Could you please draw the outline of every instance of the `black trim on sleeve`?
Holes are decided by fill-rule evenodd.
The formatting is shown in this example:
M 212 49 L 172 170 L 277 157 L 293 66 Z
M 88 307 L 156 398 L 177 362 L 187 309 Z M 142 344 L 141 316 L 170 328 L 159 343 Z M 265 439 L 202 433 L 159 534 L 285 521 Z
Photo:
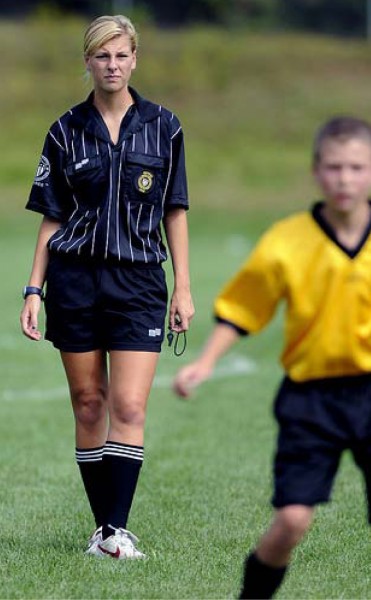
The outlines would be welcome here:
M 56 220 L 58 222 L 62 222 L 65 218 L 62 213 L 48 209 L 44 206 L 32 201 L 29 201 L 25 207 L 27 211 L 28 210 L 39 213 L 46 217 Z
M 214 315 L 214 319 L 220 324 L 224 324 L 231 327 L 236 330 L 237 333 L 241 336 L 248 336 L 249 332 L 233 323 L 216 315 Z
M 181 202 L 180 200 L 178 204 L 175 200 L 175 203 L 168 206 L 165 205 L 164 209 L 164 213 L 166 214 L 170 212 L 174 209 L 183 209 L 186 211 L 190 210 L 189 209 L 189 205 Z

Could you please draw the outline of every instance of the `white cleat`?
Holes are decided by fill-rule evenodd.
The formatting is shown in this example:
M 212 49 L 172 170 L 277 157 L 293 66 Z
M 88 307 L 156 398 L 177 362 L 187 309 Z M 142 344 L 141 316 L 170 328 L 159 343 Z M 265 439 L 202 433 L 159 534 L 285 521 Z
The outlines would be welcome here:
M 139 540 L 134 534 L 123 528 L 116 529 L 112 527 L 114 531 L 112 535 L 105 539 L 100 538 L 97 544 L 97 548 L 100 553 L 99 556 L 109 556 L 113 558 L 121 560 L 130 559 L 146 559 L 146 555 L 136 548 L 136 544 Z
M 99 550 L 99 544 L 102 540 L 102 527 L 98 527 L 94 532 L 89 540 L 87 549 L 84 554 L 99 556 L 104 558 L 105 554 Z

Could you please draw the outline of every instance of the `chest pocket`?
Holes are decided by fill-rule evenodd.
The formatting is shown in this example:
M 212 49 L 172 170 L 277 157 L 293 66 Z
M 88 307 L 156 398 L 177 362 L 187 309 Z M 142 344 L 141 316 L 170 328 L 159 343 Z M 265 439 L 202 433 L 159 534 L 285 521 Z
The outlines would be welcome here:
M 107 170 L 104 166 L 101 155 L 95 155 L 90 157 L 85 157 L 76 161 L 68 163 L 65 169 L 66 177 L 75 194 L 78 196 L 79 206 L 88 208 L 99 205 L 106 188 L 108 180 L 107 174 Z
M 129 152 L 125 158 L 125 168 L 123 173 L 125 196 L 127 200 L 147 204 L 154 204 L 161 201 L 165 188 L 168 160 L 162 157 L 157 157 L 139 153 Z

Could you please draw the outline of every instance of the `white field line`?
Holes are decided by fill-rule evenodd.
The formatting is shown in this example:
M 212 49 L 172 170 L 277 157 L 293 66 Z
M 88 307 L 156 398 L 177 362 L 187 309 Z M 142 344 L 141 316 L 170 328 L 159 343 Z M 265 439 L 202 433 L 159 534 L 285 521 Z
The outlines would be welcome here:
M 50 389 L 29 389 L 24 390 L 18 389 L 5 389 L 0 392 L 0 401 L 10 402 L 20 400 L 34 400 L 38 401 L 43 400 L 56 400 L 62 398 L 68 398 L 68 389 L 67 385 Z M 216 367 L 211 379 L 225 379 L 231 377 L 245 376 L 250 373 L 256 371 L 257 367 L 254 361 L 244 356 L 236 355 L 224 358 Z M 170 388 L 175 374 L 159 374 L 155 376 L 153 388 L 163 389 Z

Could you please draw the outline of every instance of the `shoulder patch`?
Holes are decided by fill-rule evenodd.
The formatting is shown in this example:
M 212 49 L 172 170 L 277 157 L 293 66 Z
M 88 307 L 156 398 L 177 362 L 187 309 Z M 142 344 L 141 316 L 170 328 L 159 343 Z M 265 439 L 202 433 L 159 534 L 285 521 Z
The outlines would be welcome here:
M 35 178 L 35 183 L 41 182 L 42 181 L 46 179 L 49 175 L 51 170 L 50 163 L 47 158 L 43 155 L 42 155 L 39 162 L 36 173 Z

